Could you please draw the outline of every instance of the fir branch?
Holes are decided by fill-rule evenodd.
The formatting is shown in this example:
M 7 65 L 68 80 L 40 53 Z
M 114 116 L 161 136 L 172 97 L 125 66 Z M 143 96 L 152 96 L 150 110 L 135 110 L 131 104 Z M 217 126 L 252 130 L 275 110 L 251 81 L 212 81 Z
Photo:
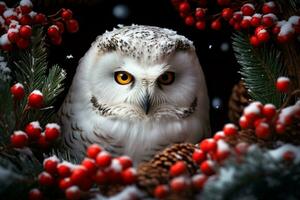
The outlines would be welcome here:
M 276 81 L 279 76 L 285 75 L 281 52 L 273 46 L 266 45 L 262 47 L 258 48 L 254 48 L 249 42 L 248 35 L 241 33 L 235 33 L 232 38 L 233 40 L 233 47 L 237 61 L 242 67 L 240 72 L 244 80 L 250 96 L 255 100 L 260 101 L 265 104 L 266 103 L 272 103 L 278 107 L 282 104 L 284 96 L 280 94 L 276 91 L 275 85 Z

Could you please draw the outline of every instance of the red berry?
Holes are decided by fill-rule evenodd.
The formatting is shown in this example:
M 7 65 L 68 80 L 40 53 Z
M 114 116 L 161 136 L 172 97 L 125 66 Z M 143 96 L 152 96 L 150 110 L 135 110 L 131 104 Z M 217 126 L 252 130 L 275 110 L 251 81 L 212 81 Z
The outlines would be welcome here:
M 4 51 L 11 51 L 13 46 L 11 45 L 13 44 L 10 43 L 6 44 L 2 44 L 1 47 Z
M 163 199 L 166 198 L 169 193 L 169 189 L 167 185 L 160 185 L 156 186 L 156 187 L 154 191 L 154 194 L 155 198 L 159 199 Z
M 110 155 L 111 154 L 105 151 L 103 151 L 99 153 L 96 158 L 96 162 L 98 166 L 103 168 L 107 167 L 111 164 L 112 160 L 112 156 Z
M 230 8 L 224 8 L 222 11 L 222 17 L 226 20 L 230 20 L 233 16 L 233 10 Z
M 250 19 L 251 21 L 251 17 L 247 16 L 243 16 L 245 17 L 243 19 L 240 23 L 241 28 L 245 29 L 249 28 L 251 24 Z
M 194 25 L 195 21 L 194 17 L 192 16 L 187 16 L 185 19 L 185 24 L 189 26 L 190 26 Z
M 25 94 L 24 86 L 21 83 L 17 83 L 13 85 L 10 89 L 11 94 L 13 95 L 14 99 L 19 100 L 23 99 L 23 98 Z
M 41 200 L 43 199 L 43 195 L 41 191 L 39 189 L 35 188 L 33 189 L 31 189 L 28 194 L 28 199 L 31 200 Z
M 93 181 L 90 177 L 86 177 L 79 183 L 78 184 L 79 188 L 83 191 L 87 191 L 90 190 L 93 185 Z
M 245 129 L 250 128 L 251 124 L 249 120 L 244 116 L 240 116 L 242 117 L 239 119 L 239 124 L 242 129 Z
M 291 162 L 295 160 L 295 156 L 296 157 L 294 152 L 293 151 L 289 151 L 289 150 L 283 153 L 283 160 L 289 162 Z
M 121 173 L 123 183 L 127 184 L 128 185 L 132 184 L 136 182 L 137 174 L 136 170 L 133 168 L 128 168 Z
M 203 174 L 197 174 L 193 176 L 192 179 L 192 183 L 194 188 L 200 190 L 198 189 L 203 189 L 204 186 L 208 178 Z
M 84 179 L 87 177 L 88 173 L 87 169 L 86 168 L 82 166 L 79 166 L 75 168 L 72 172 L 71 177 L 70 177 L 72 182 L 75 184 L 79 185 L 83 180 Z
M 260 25 L 261 21 L 261 14 L 256 13 L 256 14 L 253 15 L 250 22 L 253 27 L 258 27 Z
M 56 140 L 59 136 L 61 133 L 60 126 L 58 124 L 54 123 L 48 123 L 45 128 L 45 137 L 47 141 L 52 142 Z
M 58 21 L 56 22 L 55 23 L 55 24 L 58 28 L 60 33 L 62 34 L 64 31 L 64 24 L 62 22 Z
M 44 150 L 46 150 L 50 147 L 50 143 L 46 140 L 45 135 L 46 134 L 42 133 L 38 140 L 38 147 Z
M 54 179 L 51 174 L 50 174 L 47 172 L 43 172 L 41 173 L 40 173 L 38 177 L 38 181 L 41 186 L 50 186 L 54 184 Z
M 198 19 L 203 19 L 204 18 L 206 13 L 205 9 L 201 8 L 196 8 L 195 17 Z
M 254 123 L 254 127 L 258 126 L 259 124 L 263 122 L 266 123 L 267 121 L 267 119 L 265 118 L 259 118 L 255 120 Z
M 247 153 L 249 145 L 250 144 L 248 144 L 244 142 L 239 142 L 235 147 L 235 151 L 238 155 L 242 155 L 246 153 Z
M 73 15 L 72 11 L 69 9 L 62 9 L 62 11 L 61 16 L 63 20 L 68 20 L 72 19 L 72 15 Z
M 247 3 L 245 4 L 241 7 L 241 11 L 244 16 L 252 16 L 254 14 L 255 10 L 255 8 L 253 4 Z
M 79 200 L 81 195 L 81 192 L 78 186 L 73 186 L 69 187 L 69 188 L 65 190 L 65 195 L 67 200 Z
M 231 123 L 229 123 L 225 125 L 223 129 L 223 131 L 226 137 L 227 136 L 231 136 L 236 135 L 238 134 L 238 130 L 237 126 Z
M 254 35 L 250 37 L 250 44 L 255 47 L 258 47 L 261 43 L 261 41 L 257 38 L 258 37 Z
M 120 162 L 120 163 L 122 167 L 122 170 L 124 170 L 128 168 L 133 166 L 132 159 L 130 157 L 126 156 L 121 156 L 116 159 Z
M 211 160 L 207 160 L 203 162 L 202 163 L 200 166 L 201 172 L 206 175 L 209 176 L 214 174 L 215 172 L 215 165 Z
M 70 187 L 74 185 L 73 184 L 70 178 L 68 177 L 66 178 L 64 178 L 59 181 L 59 188 L 64 191 L 65 190 Z
M 242 12 L 238 11 L 236 12 L 234 12 L 233 17 L 233 19 L 236 21 L 234 22 L 239 22 L 243 19 Z
M 73 165 L 72 164 L 65 161 L 57 165 L 57 171 L 60 177 L 63 177 L 61 178 L 67 177 L 71 175 L 71 171 L 73 167 Z
M 262 122 L 258 124 L 255 128 L 255 133 L 258 138 L 267 139 L 270 135 L 271 133 L 270 128 L 268 124 L 264 122 Z
M 106 174 L 107 172 L 107 178 L 108 182 L 113 184 L 117 183 L 121 183 L 122 179 L 121 175 L 122 167 L 120 163 L 117 159 L 113 159 L 110 167 L 106 169 L 105 170 Z
M 266 42 L 270 39 L 270 35 L 267 30 L 263 29 L 259 31 L 256 36 L 257 36 L 257 39 L 261 42 Z
M 2 15 L 4 11 L 5 11 L 7 6 L 6 6 L 5 2 L 1 1 L 0 4 L 0 14 Z
M 22 131 L 13 131 L 15 132 L 11 135 L 10 140 L 13 147 L 18 148 L 22 148 L 26 146 L 28 142 L 28 137 L 26 133 Z
M 32 20 L 30 16 L 28 15 L 23 15 L 19 20 L 19 24 L 24 25 L 28 25 L 32 23 Z
M 195 149 L 195 150 L 192 156 L 194 162 L 196 162 L 198 164 L 202 163 L 206 158 L 206 154 L 201 150 L 199 149 Z
M 225 135 L 223 131 L 219 131 L 216 133 L 215 134 L 213 138 L 216 142 L 217 141 L 221 139 L 224 139 L 225 137 Z
M 276 85 L 276 89 L 281 92 L 286 93 L 288 93 L 290 86 L 290 79 L 286 77 L 279 77 L 277 80 Z
M 291 41 L 293 37 L 293 34 L 291 33 L 289 33 L 285 35 L 279 33 L 277 37 L 277 41 L 280 43 L 287 43 Z
M 262 10 L 263 14 L 274 13 L 276 12 L 276 6 L 274 2 L 272 1 L 264 3 L 263 8 L 262 6 Z
M 18 32 L 12 31 L 10 32 L 8 32 L 7 37 L 11 43 L 12 43 L 16 42 L 19 36 Z
M 60 37 L 59 27 L 55 25 L 50 26 L 47 30 L 47 33 L 48 35 L 51 39 Z
M 197 21 L 196 24 L 196 28 L 199 30 L 204 30 L 206 27 L 206 22 L 204 21 Z
M 184 2 L 180 4 L 179 7 L 179 11 L 183 13 L 187 13 L 190 9 L 190 6 L 188 2 Z
M 82 162 L 81 165 L 85 167 L 88 171 L 89 174 L 94 174 L 96 172 L 97 168 L 95 160 L 89 158 L 85 158 Z
M 28 105 L 33 108 L 41 108 L 43 106 L 44 102 L 44 98 L 42 93 L 38 90 L 34 90 L 33 93 L 32 91 L 28 97 Z
M 98 154 L 99 153 L 100 153 L 102 149 L 101 148 L 98 144 L 94 144 L 90 145 L 87 149 L 87 152 L 86 153 L 88 157 L 93 158 L 95 159 Z
M 219 19 L 215 20 L 211 23 L 211 29 L 216 30 L 220 30 L 221 28 L 221 23 Z
M 228 5 L 231 1 L 232 0 L 217 0 L 218 5 L 223 6 L 224 6 Z
M 187 187 L 187 185 L 186 181 L 184 177 L 175 177 L 177 178 L 173 178 L 170 183 L 170 185 L 171 189 L 175 192 L 180 192 L 184 191 Z
M 170 175 L 174 177 L 177 176 L 184 174 L 186 171 L 187 170 L 186 165 L 184 161 L 179 161 L 177 162 L 170 167 Z
M 55 156 L 51 156 L 53 157 L 50 157 L 44 160 L 43 165 L 44 168 L 46 172 L 50 173 L 51 175 L 55 175 L 57 172 L 57 166 L 59 162 L 59 159 Z
M 266 118 L 271 119 L 275 116 L 276 112 L 276 107 L 272 104 L 267 104 L 263 106 L 262 112 L 263 114 Z
M 205 152 L 207 152 L 205 153 L 212 151 L 210 152 L 214 152 L 217 148 L 217 144 L 215 140 L 210 138 L 206 139 L 203 139 L 205 140 L 201 141 L 200 145 L 200 149 Z
M 235 23 L 234 25 L 234 29 L 238 31 L 242 30 L 241 29 L 241 27 L 239 23 Z
M 274 14 L 270 13 L 271 14 L 267 14 L 263 16 L 261 21 L 264 26 L 266 27 L 270 27 L 274 25 L 277 20 L 277 18 Z
M 108 182 L 108 178 L 107 175 L 103 170 L 99 169 L 98 169 L 94 177 L 93 178 L 95 182 L 99 185 L 103 185 L 107 183 Z
M 34 16 L 33 21 L 35 24 L 42 24 L 46 23 L 47 19 L 45 15 L 41 13 L 38 13 L 38 14 Z
M 73 33 L 77 32 L 79 30 L 79 26 L 77 20 L 71 19 L 72 20 L 68 20 L 66 23 L 67 28 L 68 32 Z
M 27 39 L 17 37 L 16 42 L 17 46 L 21 49 L 25 49 L 29 47 L 30 41 Z
M 22 25 L 19 31 L 19 35 L 25 39 L 28 39 L 32 34 L 32 30 L 31 26 L 27 25 L 23 25 L 23 27 Z
M 280 123 L 277 123 L 275 129 L 276 129 L 276 133 L 280 134 L 284 134 L 286 130 L 286 126 Z
M 29 138 L 29 139 L 34 140 L 38 140 L 41 135 L 42 129 L 40 126 L 39 122 L 37 121 L 33 122 L 31 122 L 25 127 L 25 131 L 27 134 Z
M 23 15 L 28 14 L 30 13 L 32 9 L 31 10 L 31 6 L 26 5 L 22 5 L 20 6 L 21 10 L 21 11 Z

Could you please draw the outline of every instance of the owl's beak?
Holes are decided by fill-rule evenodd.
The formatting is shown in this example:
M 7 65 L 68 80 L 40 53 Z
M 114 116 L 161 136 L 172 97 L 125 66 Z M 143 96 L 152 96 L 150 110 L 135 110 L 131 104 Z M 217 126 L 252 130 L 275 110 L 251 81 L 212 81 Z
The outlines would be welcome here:
M 150 101 L 150 96 L 148 92 L 147 92 L 145 96 L 143 98 L 142 103 L 142 107 L 145 112 L 146 116 L 147 115 L 150 109 L 151 104 Z

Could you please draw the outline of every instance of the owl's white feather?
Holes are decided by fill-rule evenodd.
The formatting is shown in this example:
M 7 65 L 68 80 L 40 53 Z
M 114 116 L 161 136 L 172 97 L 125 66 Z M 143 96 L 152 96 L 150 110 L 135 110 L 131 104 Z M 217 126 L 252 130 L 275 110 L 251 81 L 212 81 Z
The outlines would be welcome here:
M 178 142 L 196 142 L 209 135 L 209 109 L 207 91 L 204 76 L 193 45 L 191 41 L 173 31 L 156 27 L 132 25 L 121 27 L 105 33 L 96 40 L 80 62 L 68 94 L 60 110 L 61 122 L 66 146 L 71 149 L 72 154 L 80 158 L 83 156 L 86 147 L 92 143 L 98 143 L 108 150 L 115 154 L 125 154 L 131 156 L 136 163 L 150 158 L 155 153 L 170 144 Z M 114 79 L 115 71 L 125 71 L 133 75 L 134 81 L 127 85 L 120 85 Z M 158 85 L 157 78 L 167 71 L 175 72 L 175 81 L 169 85 Z M 151 100 L 149 112 L 145 112 L 143 105 L 146 94 Z

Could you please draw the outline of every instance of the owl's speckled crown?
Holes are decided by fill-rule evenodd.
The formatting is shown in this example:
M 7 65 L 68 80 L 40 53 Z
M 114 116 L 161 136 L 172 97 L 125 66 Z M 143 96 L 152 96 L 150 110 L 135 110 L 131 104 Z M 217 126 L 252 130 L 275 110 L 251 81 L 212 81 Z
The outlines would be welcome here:
M 104 34 L 98 37 L 96 41 L 93 45 L 97 45 L 100 53 L 104 52 L 113 51 L 117 51 L 123 54 L 123 55 L 131 57 L 138 60 L 147 61 L 158 61 L 164 58 L 169 56 L 173 53 L 177 51 L 184 50 L 194 50 L 194 46 L 192 41 L 181 35 L 179 35 L 174 31 L 169 29 L 156 27 L 152 26 L 136 25 L 129 26 L 120 26 L 110 31 L 105 32 Z

